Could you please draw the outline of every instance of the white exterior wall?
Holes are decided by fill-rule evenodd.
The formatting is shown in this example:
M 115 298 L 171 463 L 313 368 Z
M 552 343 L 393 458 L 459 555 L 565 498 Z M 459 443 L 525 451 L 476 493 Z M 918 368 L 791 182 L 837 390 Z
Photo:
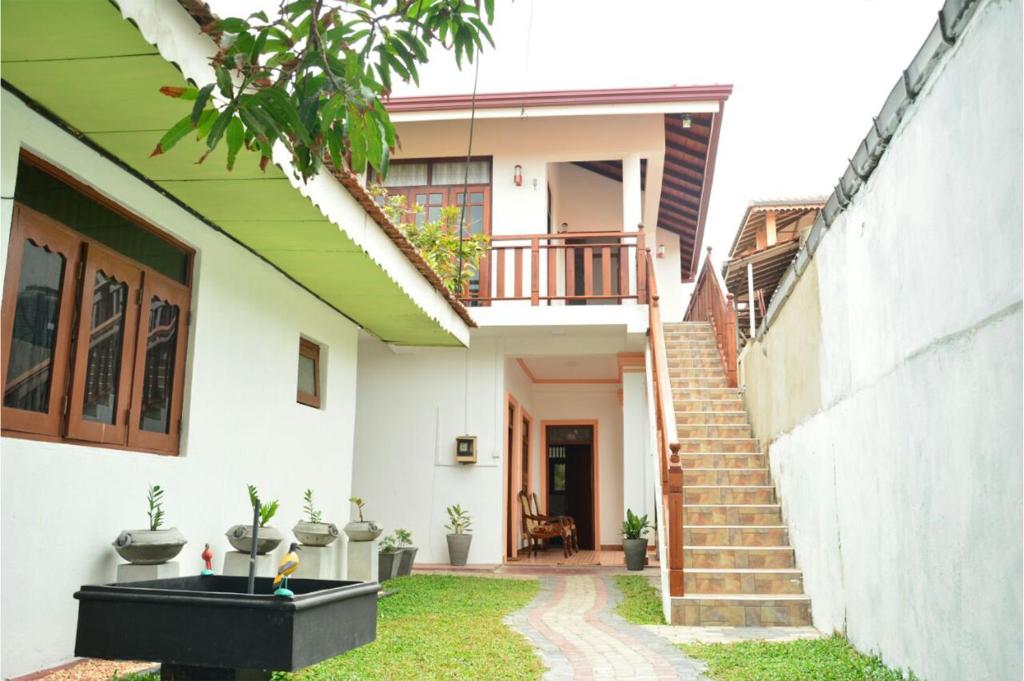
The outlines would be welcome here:
M 1019 679 L 1022 673 L 1022 490 L 1021 3 L 992 0 L 981 5 L 970 26 L 919 96 L 872 177 L 825 235 L 814 259 L 818 278 L 803 276 L 789 301 L 815 299 L 800 290 L 816 283 L 821 321 L 816 365 L 785 364 L 785 351 L 770 349 L 777 344 L 818 333 L 809 314 L 786 320 L 794 306 L 784 306 L 766 336 L 745 353 L 747 394 L 763 403 L 781 390 L 802 390 L 800 381 L 818 381 L 821 401 L 781 433 L 770 419 L 761 423 L 756 436 L 772 441 L 769 458 L 818 628 L 844 631 L 859 649 L 881 653 L 886 663 L 934 680 Z
M 189 541 L 179 558 L 182 574 L 197 574 L 202 565 L 199 555 L 206 541 L 214 548 L 217 571 L 229 546 L 223 534 L 231 525 L 251 520 L 245 483 L 256 484 L 265 497 L 281 499 L 281 510 L 271 524 L 286 533 L 300 519 L 303 489 L 313 487 L 327 519 L 342 525 L 348 517 L 356 378 L 357 327 L 291 282 L 262 261 L 28 109 L 19 100 L 3 92 L 2 261 L 5 267 L 19 147 L 24 145 L 196 249 L 190 335 L 186 369 L 181 456 L 167 456 L 13 438 L 0 439 L 0 533 L 2 537 L 2 676 L 16 676 L 72 658 L 77 606 L 71 595 L 83 584 L 113 582 L 118 558 L 110 544 L 122 529 L 145 527 L 146 487 L 155 482 L 166 489 L 167 524 L 180 529 Z M 295 403 L 298 344 L 300 333 L 322 344 L 324 408 L 318 410 Z M 335 544 L 339 577 L 343 550 L 341 540 Z

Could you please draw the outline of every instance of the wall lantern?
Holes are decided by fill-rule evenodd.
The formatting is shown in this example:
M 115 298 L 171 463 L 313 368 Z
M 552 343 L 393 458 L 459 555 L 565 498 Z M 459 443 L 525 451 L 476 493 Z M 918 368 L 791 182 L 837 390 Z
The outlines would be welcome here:
M 681 121 L 683 129 L 689 129 L 692 125 L 692 120 L 691 116 L 687 114 L 682 117 Z
M 456 462 L 466 464 L 477 462 L 477 437 L 470 435 L 456 436 Z
M 665 244 L 658 244 L 657 249 L 657 258 L 664 258 L 666 253 L 666 248 Z
M 522 174 L 522 166 L 518 164 L 514 168 L 514 184 L 517 186 L 522 186 L 523 179 Z

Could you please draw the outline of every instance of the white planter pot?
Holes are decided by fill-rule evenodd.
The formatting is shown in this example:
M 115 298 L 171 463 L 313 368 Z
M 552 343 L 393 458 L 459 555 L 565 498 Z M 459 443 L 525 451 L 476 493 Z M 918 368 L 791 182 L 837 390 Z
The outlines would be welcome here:
M 370 541 L 378 538 L 384 529 L 377 525 L 375 521 L 351 521 L 344 528 L 345 533 L 351 541 Z
M 251 552 L 252 544 L 252 525 L 235 525 L 226 532 L 226 536 L 232 547 L 241 552 L 247 554 Z M 275 549 L 284 539 L 283 534 L 275 528 L 268 526 L 259 528 L 258 532 L 257 555 L 264 555 Z
M 176 527 L 167 529 L 153 530 L 142 529 L 122 531 L 113 543 L 114 548 L 121 557 L 131 563 L 142 565 L 154 565 L 164 563 L 178 555 L 187 541 Z
M 293 528 L 293 533 L 298 540 L 303 544 L 309 546 L 327 546 L 336 540 L 339 535 L 339 529 L 332 523 L 317 523 L 300 521 Z

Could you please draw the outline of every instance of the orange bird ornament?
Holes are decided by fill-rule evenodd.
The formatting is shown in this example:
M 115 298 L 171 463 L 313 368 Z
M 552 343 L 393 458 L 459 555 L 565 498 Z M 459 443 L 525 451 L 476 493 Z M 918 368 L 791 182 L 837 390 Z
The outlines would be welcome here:
M 288 577 L 295 572 L 301 563 L 297 552 L 301 550 L 298 543 L 293 542 L 279 564 L 277 572 L 273 582 L 273 586 L 278 587 L 274 592 L 275 596 L 294 598 L 294 593 L 288 589 Z

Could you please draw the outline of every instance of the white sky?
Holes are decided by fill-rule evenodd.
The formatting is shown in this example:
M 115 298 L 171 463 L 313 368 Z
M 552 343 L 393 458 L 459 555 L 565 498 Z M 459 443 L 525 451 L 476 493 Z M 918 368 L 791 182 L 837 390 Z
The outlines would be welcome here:
M 726 104 L 704 244 L 713 246 L 716 264 L 724 258 L 749 200 L 829 193 L 897 78 L 910 61 L 936 19 L 942 0 L 618 0 L 498 0 L 493 32 L 497 49 L 486 51 L 480 63 L 478 92 L 495 92 L 674 85 L 733 84 L 734 92 Z M 471 93 L 474 68 L 455 69 L 453 58 L 441 52 L 422 70 L 420 94 Z M 251 11 L 254 5 L 277 5 L 276 0 L 209 0 L 221 17 Z M 395 88 L 398 95 L 415 94 L 413 88 Z

